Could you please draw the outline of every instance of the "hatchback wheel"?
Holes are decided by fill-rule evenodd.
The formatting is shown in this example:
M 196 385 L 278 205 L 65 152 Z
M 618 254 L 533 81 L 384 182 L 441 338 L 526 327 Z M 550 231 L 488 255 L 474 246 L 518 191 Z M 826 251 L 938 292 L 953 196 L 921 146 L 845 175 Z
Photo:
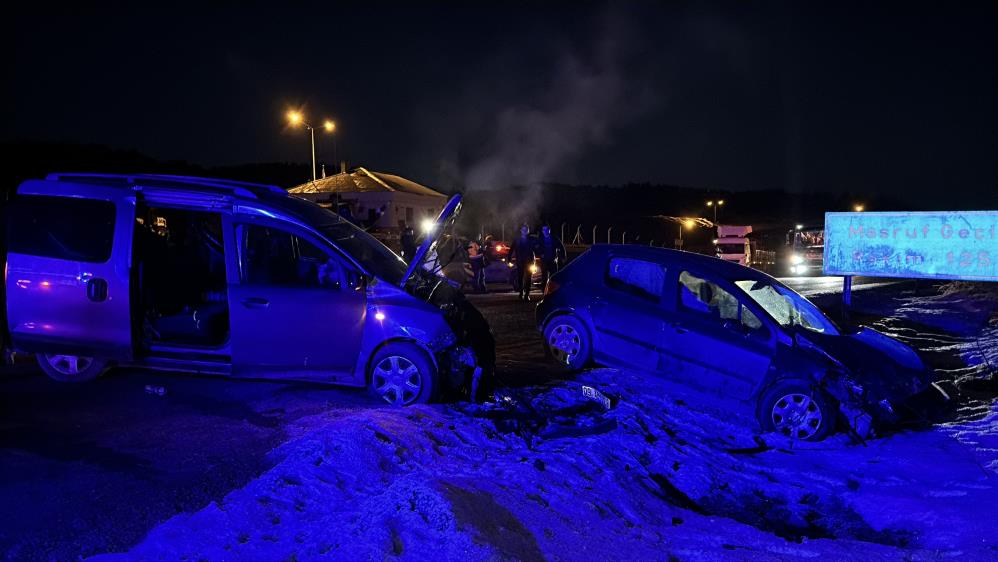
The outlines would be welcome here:
M 822 392 L 803 381 L 782 381 L 766 392 L 759 403 L 759 419 L 764 430 L 776 432 L 788 437 L 799 440 L 818 441 L 830 434 L 835 428 L 836 412 L 832 405 L 832 401 Z
M 428 403 L 434 399 L 437 385 L 437 372 L 433 364 L 422 349 L 412 343 L 394 342 L 382 347 L 375 355 L 370 364 L 369 377 L 369 389 L 376 395 L 392 405 L 401 406 L 417 403 Z
M 62 382 L 86 382 L 95 379 L 104 372 L 108 364 L 106 360 L 96 358 L 71 355 L 49 354 L 38 354 L 36 358 L 42 370 L 52 379 Z
M 554 317 L 546 326 L 544 332 L 544 339 L 548 351 L 558 364 L 567 370 L 572 371 L 581 369 L 589 362 L 591 351 L 591 343 L 588 331 L 579 319 L 569 315 L 562 315 Z

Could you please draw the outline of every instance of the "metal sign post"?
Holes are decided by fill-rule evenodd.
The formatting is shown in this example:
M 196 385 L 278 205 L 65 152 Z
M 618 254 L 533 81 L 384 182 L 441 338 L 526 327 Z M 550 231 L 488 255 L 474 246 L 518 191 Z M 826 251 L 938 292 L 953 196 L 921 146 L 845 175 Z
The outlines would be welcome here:
M 851 299 L 852 277 L 851 275 L 847 275 L 843 277 L 842 303 L 843 307 L 843 316 L 848 318 L 848 313 L 851 306 Z

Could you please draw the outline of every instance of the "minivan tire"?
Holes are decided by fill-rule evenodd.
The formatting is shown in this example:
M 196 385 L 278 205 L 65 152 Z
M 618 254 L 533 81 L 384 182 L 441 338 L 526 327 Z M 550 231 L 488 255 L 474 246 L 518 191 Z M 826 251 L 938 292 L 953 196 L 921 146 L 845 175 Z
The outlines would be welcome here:
M 561 314 L 548 321 L 544 329 L 544 341 L 547 352 L 564 371 L 571 372 L 579 371 L 588 364 L 591 356 L 591 339 L 588 330 L 582 322 L 573 315 Z
M 792 439 L 807 441 L 820 441 L 832 433 L 835 429 L 837 418 L 837 410 L 832 399 L 825 393 L 807 381 L 790 379 L 778 381 L 763 394 L 758 405 L 758 418 L 763 430 L 767 432 L 775 432 Z
M 412 404 L 434 402 L 438 389 L 438 372 L 434 364 L 425 351 L 413 343 L 405 342 L 390 342 L 379 349 L 370 362 L 368 372 L 369 390 L 376 396 L 395 406 L 404 406 Z
M 52 379 L 62 382 L 78 383 L 91 381 L 102 375 L 108 366 L 108 361 L 103 359 L 70 355 L 54 354 L 36 354 L 36 359 L 41 369 Z

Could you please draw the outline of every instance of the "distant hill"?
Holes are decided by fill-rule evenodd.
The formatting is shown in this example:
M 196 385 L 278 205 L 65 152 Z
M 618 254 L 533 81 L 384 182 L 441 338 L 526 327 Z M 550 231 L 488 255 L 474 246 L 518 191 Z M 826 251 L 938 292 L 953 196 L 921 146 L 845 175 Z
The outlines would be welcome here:
M 621 186 L 568 185 L 552 183 L 537 186 L 467 191 L 459 228 L 468 234 L 489 233 L 499 236 L 505 223 L 507 238 L 511 237 L 516 225 L 525 221 L 534 225 L 546 220 L 558 235 L 564 222 L 568 240 L 579 227 L 585 241 L 591 243 L 593 225 L 597 226 L 597 240 L 606 242 L 608 227 L 612 227 L 610 240 L 618 243 L 626 232 L 627 241 L 671 241 L 678 236 L 678 225 L 652 218 L 656 215 L 713 217 L 713 209 L 706 206 L 704 201 L 722 199 L 726 202 L 719 210 L 718 222 L 732 224 L 750 224 L 757 228 L 785 229 L 796 223 L 821 223 L 825 211 L 850 210 L 854 203 L 861 202 L 869 209 L 919 210 L 904 202 L 849 194 L 789 194 L 781 190 L 747 191 L 708 190 L 667 185 L 633 183 Z M 8 192 L 24 179 L 40 177 L 55 172 L 158 173 L 203 176 L 273 184 L 286 187 L 298 184 L 310 176 L 310 165 L 301 163 L 278 162 L 216 167 L 208 167 L 181 161 L 164 161 L 130 150 L 120 150 L 93 144 L 22 142 L 0 142 L 8 163 L 0 173 L 4 190 Z M 709 229 L 699 228 L 683 233 L 688 247 L 708 247 L 714 235 Z M 411 178 L 444 191 L 421 178 Z M 397 170 L 382 170 L 374 165 L 376 170 L 393 173 Z

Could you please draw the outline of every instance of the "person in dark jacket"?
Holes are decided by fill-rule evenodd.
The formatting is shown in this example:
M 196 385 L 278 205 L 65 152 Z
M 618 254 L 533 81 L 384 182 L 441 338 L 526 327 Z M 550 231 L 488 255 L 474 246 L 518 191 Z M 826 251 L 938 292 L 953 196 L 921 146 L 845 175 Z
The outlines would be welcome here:
M 519 292 L 520 300 L 529 301 L 529 295 L 531 288 L 531 268 L 534 262 L 535 244 L 534 240 L 530 236 L 530 231 L 527 223 L 520 226 L 520 234 L 513 242 L 510 248 L 510 257 L 516 266 L 520 284 Z
M 417 248 L 415 235 L 412 227 L 408 226 L 404 228 L 400 238 L 400 241 L 402 256 L 407 262 L 411 262 L 416 252 Z
M 542 293 L 550 276 L 554 275 L 565 262 L 566 254 L 564 246 L 561 240 L 553 235 L 548 224 L 541 227 L 541 234 L 537 243 L 537 253 L 541 262 L 541 276 L 540 281 Z
M 487 293 L 485 282 L 485 255 L 479 243 L 475 240 L 470 240 L 467 246 L 468 258 L 471 265 L 473 277 L 473 286 L 476 292 L 481 293 Z

